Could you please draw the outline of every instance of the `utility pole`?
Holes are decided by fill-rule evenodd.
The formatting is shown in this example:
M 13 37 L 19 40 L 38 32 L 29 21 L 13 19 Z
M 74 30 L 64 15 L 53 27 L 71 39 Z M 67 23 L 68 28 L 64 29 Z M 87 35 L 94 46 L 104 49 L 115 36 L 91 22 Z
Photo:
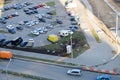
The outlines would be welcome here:
M 9 65 L 12 60 L 11 58 L 10 58 L 8 63 L 6 67 L 6 71 L 5 69 L 6 73 L 6 80 L 10 80 L 8 78 L 8 69 Z
M 70 32 L 70 39 L 71 51 L 71 58 L 73 58 L 73 52 L 72 41 L 72 36 L 73 32 L 71 30 Z
M 115 48 L 116 46 L 115 50 L 116 54 L 114 57 L 111 58 L 114 59 L 120 54 L 118 48 L 118 16 L 120 15 L 116 14 L 116 23 L 115 36 Z

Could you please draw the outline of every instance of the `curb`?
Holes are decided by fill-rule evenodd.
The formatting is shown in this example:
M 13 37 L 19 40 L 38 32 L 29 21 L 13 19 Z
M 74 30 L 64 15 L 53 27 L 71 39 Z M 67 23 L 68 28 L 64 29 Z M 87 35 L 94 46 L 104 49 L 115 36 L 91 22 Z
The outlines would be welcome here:
M 82 69 L 83 70 L 94 72 L 101 73 L 103 73 L 115 75 L 119 75 L 120 74 L 116 71 L 118 70 L 107 70 L 101 69 L 97 69 L 93 67 L 83 66 Z

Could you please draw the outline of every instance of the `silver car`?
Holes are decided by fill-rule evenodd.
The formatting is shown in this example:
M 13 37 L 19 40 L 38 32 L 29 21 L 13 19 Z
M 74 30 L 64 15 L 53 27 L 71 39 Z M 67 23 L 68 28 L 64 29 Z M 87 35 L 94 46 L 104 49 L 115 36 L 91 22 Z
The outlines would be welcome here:
M 83 72 L 79 69 L 69 69 L 67 72 L 68 75 L 74 75 L 81 76 L 81 72 Z

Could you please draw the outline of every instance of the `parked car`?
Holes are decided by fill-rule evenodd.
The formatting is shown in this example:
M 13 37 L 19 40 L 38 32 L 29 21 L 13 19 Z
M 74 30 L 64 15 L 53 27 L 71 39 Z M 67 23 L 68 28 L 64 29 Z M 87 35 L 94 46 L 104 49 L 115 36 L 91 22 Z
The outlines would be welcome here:
M 21 37 L 18 37 L 12 40 L 11 41 L 11 45 L 12 45 L 16 46 L 20 44 L 23 40 Z
M 55 27 L 51 24 L 47 24 L 46 27 L 48 29 L 53 29 Z
M 45 15 L 45 18 L 50 19 L 52 19 L 52 15 Z
M 6 19 L 2 19 L 4 18 L 0 19 L 0 23 L 5 24 L 7 23 Z
M 36 16 L 36 17 L 41 19 L 42 18 L 44 17 L 40 14 L 39 14 L 37 15 Z
M 13 29 L 14 28 L 13 25 L 7 25 L 6 28 L 9 29 Z
M 24 2 L 25 5 L 28 6 L 34 3 L 30 2 Z
M 50 34 L 50 36 L 49 34 L 47 40 L 48 40 L 53 43 L 58 42 L 59 38 L 58 36 L 54 34 Z
M 29 9 L 23 9 L 24 13 L 25 12 L 29 11 Z
M 56 23 L 60 24 L 64 24 L 63 23 L 61 20 L 57 19 L 56 18 Z
M 8 29 L 8 32 L 12 34 L 15 34 L 16 32 L 14 28 L 12 29 Z
M 49 30 L 45 27 L 41 27 L 37 29 L 39 32 L 40 33 L 45 33 Z
M 39 21 L 42 22 L 46 22 L 45 18 L 39 18 Z
M 9 16 L 5 16 L 5 17 L 2 18 L 6 20 L 9 19 Z
M 45 6 L 45 4 L 40 4 L 34 7 L 38 8 L 41 8 Z
M 70 25 L 69 30 L 73 32 L 79 29 L 79 26 L 75 25 L 72 26 L 71 27 Z
M 73 0 L 68 0 L 65 2 L 65 6 L 68 5 L 68 4 L 73 2 Z
M 78 69 L 69 69 L 67 72 L 68 75 L 72 75 L 81 76 L 81 74 L 82 70 Z
M 19 16 L 20 15 L 16 12 L 10 15 L 13 17 Z
M 97 76 L 97 80 L 110 80 L 111 78 L 111 76 L 107 74 L 103 74 L 105 75 L 99 75 Z
M 2 44 L 2 46 L 6 46 L 11 43 L 11 40 L 7 40 L 9 41 L 4 41 Z
M 17 26 L 16 29 L 19 30 L 23 30 L 23 26 Z
M 34 39 L 29 39 L 27 45 L 25 46 L 30 48 L 34 46 Z
M 38 20 L 33 20 L 30 22 L 34 24 L 32 25 L 36 25 L 40 23 L 39 22 Z
M 22 42 L 20 43 L 20 47 L 25 47 L 28 43 L 26 40 L 25 42 Z
M 14 9 L 18 10 L 23 8 L 24 6 L 19 3 L 15 4 L 13 4 L 13 9 Z
M 26 12 L 25 13 L 29 15 L 33 14 L 33 12 L 29 10 Z
M 70 19 L 70 21 L 76 21 L 75 17 L 73 16 L 71 16 Z
M 0 39 L 0 45 L 2 45 L 6 40 L 7 39 Z
M 59 34 L 61 37 L 68 36 L 69 35 L 69 31 L 67 30 L 61 30 L 60 29 Z
M 46 13 L 49 15 L 53 15 L 53 12 L 51 11 Z
M 78 22 L 77 21 L 73 21 L 72 20 L 71 25 L 78 25 Z
M 31 33 L 37 36 L 41 33 L 37 30 L 33 30 L 32 32 L 31 30 Z

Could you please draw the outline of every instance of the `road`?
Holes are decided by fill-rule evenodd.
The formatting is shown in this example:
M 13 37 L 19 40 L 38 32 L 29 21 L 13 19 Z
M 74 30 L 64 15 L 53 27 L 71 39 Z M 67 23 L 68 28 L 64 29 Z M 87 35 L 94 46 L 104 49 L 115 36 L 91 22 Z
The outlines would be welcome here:
M 57 66 L 44 64 L 40 63 L 30 62 L 18 60 L 14 59 L 15 60 L 11 60 L 13 61 L 11 62 L 8 70 L 16 72 L 19 72 L 29 74 L 38 76 L 47 78 L 57 80 L 61 80 L 59 79 L 66 80 L 89 80 L 87 79 L 91 80 L 95 80 L 96 76 L 100 74 L 98 73 L 96 73 L 84 71 L 83 70 L 81 78 L 80 76 L 71 76 L 66 74 L 67 70 L 71 68 L 68 68 Z M 8 62 L 6 61 L 2 61 L 0 62 L 1 66 L 0 64 L 0 69 L 5 69 L 6 65 Z M 116 76 L 112 75 L 112 79 L 110 80 L 120 80 L 120 76 Z

